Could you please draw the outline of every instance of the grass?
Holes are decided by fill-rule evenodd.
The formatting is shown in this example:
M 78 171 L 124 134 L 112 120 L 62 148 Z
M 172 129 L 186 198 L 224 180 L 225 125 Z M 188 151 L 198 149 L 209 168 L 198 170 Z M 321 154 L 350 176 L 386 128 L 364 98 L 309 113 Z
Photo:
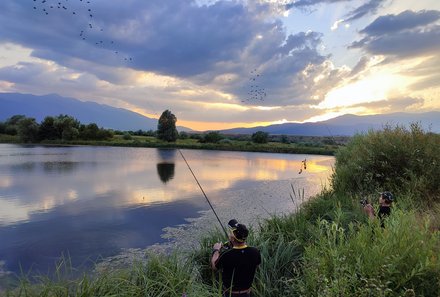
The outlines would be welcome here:
M 249 141 L 241 140 L 231 140 L 227 142 L 213 143 L 202 143 L 195 139 L 188 138 L 186 139 L 178 139 L 175 143 L 162 141 L 150 136 L 131 136 L 130 139 L 124 139 L 124 135 L 115 135 L 112 139 L 96 141 L 97 140 L 53 141 L 44 141 L 38 144 L 49 145 L 81 145 L 104 146 L 140 147 L 163 148 L 174 148 L 191 149 L 214 150 L 241 151 L 258 152 L 304 154 L 329 155 L 334 155 L 340 145 L 331 145 L 323 144 L 318 141 L 313 145 L 298 143 L 292 143 L 270 142 L 263 144 L 257 144 Z M 0 143 L 20 143 L 18 136 L 13 136 L 0 134 Z
M 253 286 L 254 297 L 296 296 L 375 296 L 379 297 L 416 296 L 438 296 L 440 289 L 440 204 L 437 180 L 437 157 L 440 153 L 437 135 L 424 132 L 414 125 L 411 130 L 403 130 L 399 127 L 357 136 L 345 149 L 338 152 L 332 189 L 324 189 L 319 195 L 308 201 L 294 214 L 272 217 L 260 223 L 251 234 L 248 244 L 256 246 L 260 249 L 263 261 L 256 274 Z M 219 276 L 210 269 L 209 264 L 212 244 L 223 236 L 220 230 L 216 230 L 200 239 L 200 247 L 189 254 L 151 255 L 147 263 L 139 263 L 125 269 L 117 269 L 72 280 L 40 278 L 38 282 L 31 282 L 25 276 L 16 288 L 7 292 L 7 296 L 183 296 L 221 296 Z M 392 213 L 382 229 L 378 220 L 369 220 L 362 210 L 359 199 L 371 192 L 369 199 L 377 208 L 376 193 L 377 189 L 394 189 L 396 198 Z M 370 175 L 389 167 L 392 163 L 392 178 L 375 178 Z M 419 150 L 417 162 L 406 160 L 415 149 Z M 292 200 L 301 198 L 301 190 L 292 189 Z M 419 171 L 419 163 L 423 164 L 423 172 Z M 361 187 L 354 180 L 366 183 Z

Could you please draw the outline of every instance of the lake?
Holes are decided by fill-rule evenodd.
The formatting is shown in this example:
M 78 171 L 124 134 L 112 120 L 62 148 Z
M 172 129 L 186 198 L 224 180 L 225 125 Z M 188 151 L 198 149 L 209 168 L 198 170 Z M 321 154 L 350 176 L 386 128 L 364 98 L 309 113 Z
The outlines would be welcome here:
M 54 268 L 54 264 L 62 255 L 70 257 L 73 267 L 86 267 L 100 259 L 116 255 L 124 249 L 142 248 L 167 241 L 163 238 L 164 228 L 188 224 L 186 218 L 197 218 L 201 212 L 209 210 L 209 206 L 178 150 L 168 149 L 75 146 L 71 147 L 28 146 L 0 144 L 0 276 L 8 272 L 31 271 L 47 273 Z M 215 208 L 221 211 L 230 207 L 223 199 L 241 191 L 259 191 L 257 187 L 285 179 L 292 183 L 300 180 L 307 195 L 314 195 L 331 173 L 334 157 L 324 156 L 190 150 L 181 150 Z M 288 203 L 292 203 L 288 194 L 279 194 Z M 308 167 L 300 172 L 304 158 Z

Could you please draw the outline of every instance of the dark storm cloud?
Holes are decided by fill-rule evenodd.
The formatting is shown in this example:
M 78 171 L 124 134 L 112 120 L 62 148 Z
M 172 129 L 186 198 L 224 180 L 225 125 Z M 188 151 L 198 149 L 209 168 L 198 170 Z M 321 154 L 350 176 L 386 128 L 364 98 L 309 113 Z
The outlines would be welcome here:
M 301 83 L 291 85 L 293 80 L 308 66 L 323 63 L 327 57 L 322 55 L 318 49 L 322 41 L 322 35 L 315 32 L 301 32 L 287 36 L 281 21 L 262 17 L 268 6 L 257 4 L 246 6 L 241 1 L 219 1 L 211 5 L 198 5 L 192 0 L 145 1 L 141 0 L 113 1 L 110 6 L 107 1 L 95 1 L 87 5 L 82 1 L 68 1 L 65 9 L 51 8 L 46 16 L 41 1 L 0 1 L 0 42 L 9 42 L 22 45 L 33 50 L 32 56 L 52 61 L 78 72 L 94 74 L 98 78 L 115 84 L 122 83 L 127 79 L 119 69 L 127 68 L 183 78 L 202 86 L 206 86 L 233 94 L 241 100 L 246 99 L 251 88 L 264 89 L 268 94 L 265 102 L 245 102 L 251 104 L 273 105 L 281 103 L 298 104 L 305 102 L 309 94 Z M 223 84 L 218 84 L 218 77 L 226 74 L 231 74 L 238 78 Z M 258 87 L 249 80 L 258 73 Z M 93 18 L 88 16 L 88 9 L 93 10 Z M 48 0 L 46 5 L 58 2 Z M 24 78 L 25 74 L 23 70 L 20 75 Z M 34 2 L 38 8 L 33 10 Z
M 184 77 L 205 72 L 217 63 L 234 59 L 256 34 L 269 30 L 269 26 L 259 20 L 241 4 L 227 1 L 218 2 L 210 6 L 198 6 L 188 0 L 152 1 L 131 0 L 114 2 L 110 5 L 105 1 L 93 1 L 90 5 L 93 12 L 93 19 L 80 12 L 88 7 L 81 1 L 70 1 L 66 10 L 50 9 L 48 15 L 41 12 L 43 6 L 37 1 L 38 10 L 33 9 L 32 1 L 2 1 L 0 5 L 2 12 L 0 19 L 2 24 L 0 31 L 1 41 L 15 42 L 40 51 L 34 51 L 33 56 L 45 58 L 51 57 L 62 65 L 66 56 L 79 58 L 113 66 L 128 66 L 136 69 L 152 71 Z M 69 13 L 76 11 L 75 15 Z
M 419 55 L 423 55 L 438 54 L 440 47 L 440 26 L 434 23 L 440 19 L 440 11 L 422 11 L 418 12 L 406 11 L 396 15 L 388 15 L 379 17 L 368 26 L 360 31 L 364 36 L 364 38 L 351 44 L 350 48 L 360 48 L 371 54 L 377 54 L 389 56 L 390 58 L 401 57 L 399 58 L 413 57 Z

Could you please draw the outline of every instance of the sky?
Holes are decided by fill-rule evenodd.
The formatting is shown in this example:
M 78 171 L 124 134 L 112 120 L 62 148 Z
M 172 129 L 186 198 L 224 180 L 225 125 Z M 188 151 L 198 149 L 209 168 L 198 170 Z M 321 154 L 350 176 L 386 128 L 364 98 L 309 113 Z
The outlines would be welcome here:
M 176 115 L 179 125 L 198 130 L 217 130 L 238 127 L 248 127 L 291 122 L 311 122 L 325 120 L 347 113 L 361 115 L 440 110 L 440 1 L 433 0 L 195 0 L 0 0 L 0 92 L 14 92 L 38 95 L 55 94 L 131 110 L 157 119 L 166 108 Z

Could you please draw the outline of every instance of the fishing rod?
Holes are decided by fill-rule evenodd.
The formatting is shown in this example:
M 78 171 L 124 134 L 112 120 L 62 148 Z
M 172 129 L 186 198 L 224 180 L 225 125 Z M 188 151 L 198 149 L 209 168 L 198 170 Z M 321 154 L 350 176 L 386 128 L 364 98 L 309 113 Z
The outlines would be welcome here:
M 186 159 L 180 149 L 178 149 L 179 152 L 185 162 L 187 166 L 197 183 L 210 207 L 215 215 L 224 232 L 226 236 L 226 238 L 228 238 L 228 234 L 226 231 L 226 230 L 218 216 L 210 201 L 204 191 L 202 187 L 194 173 Z

